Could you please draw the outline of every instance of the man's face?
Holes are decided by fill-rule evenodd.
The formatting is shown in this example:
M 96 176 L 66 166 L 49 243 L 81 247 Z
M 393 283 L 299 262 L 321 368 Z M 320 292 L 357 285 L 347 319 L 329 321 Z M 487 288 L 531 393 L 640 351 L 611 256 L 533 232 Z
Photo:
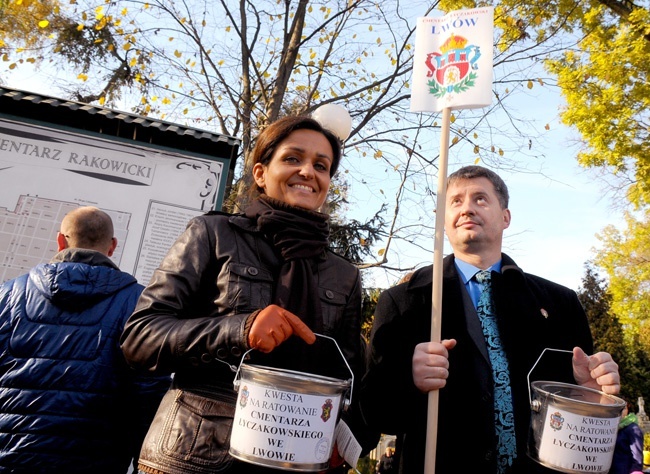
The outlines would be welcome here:
M 448 187 L 446 196 L 445 231 L 454 251 L 477 253 L 488 250 L 500 252 L 503 232 L 510 225 L 510 210 L 502 209 L 496 192 L 491 182 L 485 177 L 471 179 L 457 180 Z

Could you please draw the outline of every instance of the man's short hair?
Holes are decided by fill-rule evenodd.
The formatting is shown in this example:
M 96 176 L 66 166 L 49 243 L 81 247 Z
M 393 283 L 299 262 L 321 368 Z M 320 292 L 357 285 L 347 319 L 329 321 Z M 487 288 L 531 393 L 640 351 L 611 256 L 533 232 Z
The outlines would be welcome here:
M 507 186 L 501 177 L 494 172 L 484 167 L 473 165 L 465 166 L 450 174 L 448 178 L 448 186 L 455 182 L 460 180 L 482 178 L 488 179 L 492 184 L 497 194 L 502 209 L 507 209 L 509 204 L 509 194 Z

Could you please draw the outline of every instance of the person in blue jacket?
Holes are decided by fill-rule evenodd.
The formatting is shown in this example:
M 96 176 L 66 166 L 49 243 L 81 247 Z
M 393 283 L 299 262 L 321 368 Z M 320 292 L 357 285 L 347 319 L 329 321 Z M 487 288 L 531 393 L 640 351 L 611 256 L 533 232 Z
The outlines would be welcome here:
M 117 245 L 110 216 L 96 207 L 79 207 L 64 216 L 57 238 L 58 252 L 49 263 L 38 265 L 25 274 L 0 286 L 0 473 L 126 473 L 137 454 L 149 424 L 170 381 L 169 377 L 139 375 L 127 365 L 119 345 L 119 338 L 143 288 L 133 276 L 119 270 L 110 258 Z
M 619 424 L 616 442 L 609 474 L 642 474 L 643 470 L 643 448 L 644 434 L 638 424 L 638 418 L 634 411 L 634 404 L 625 398 L 626 406 L 623 410 Z

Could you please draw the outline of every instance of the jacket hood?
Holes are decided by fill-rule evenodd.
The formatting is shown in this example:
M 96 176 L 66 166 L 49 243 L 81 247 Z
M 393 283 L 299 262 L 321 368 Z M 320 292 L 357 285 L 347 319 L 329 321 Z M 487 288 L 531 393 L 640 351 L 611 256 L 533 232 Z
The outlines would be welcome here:
M 98 252 L 73 250 L 61 252 L 49 263 L 36 266 L 29 272 L 29 278 L 39 293 L 58 307 L 65 309 L 79 310 L 92 305 L 116 293 L 122 289 L 137 282 L 134 277 L 117 269 L 110 259 Z

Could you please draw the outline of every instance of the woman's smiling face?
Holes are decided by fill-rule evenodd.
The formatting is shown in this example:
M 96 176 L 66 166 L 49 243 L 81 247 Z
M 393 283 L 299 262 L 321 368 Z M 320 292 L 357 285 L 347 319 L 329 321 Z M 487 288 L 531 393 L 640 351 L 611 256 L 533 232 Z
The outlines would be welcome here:
M 299 129 L 290 133 L 276 148 L 267 166 L 257 162 L 253 168 L 253 176 L 257 185 L 262 188 L 267 196 L 284 202 L 290 205 L 309 210 L 318 210 L 325 201 L 331 180 L 330 175 L 330 170 L 333 160 L 333 154 L 332 147 L 327 139 L 322 133 L 307 129 Z

